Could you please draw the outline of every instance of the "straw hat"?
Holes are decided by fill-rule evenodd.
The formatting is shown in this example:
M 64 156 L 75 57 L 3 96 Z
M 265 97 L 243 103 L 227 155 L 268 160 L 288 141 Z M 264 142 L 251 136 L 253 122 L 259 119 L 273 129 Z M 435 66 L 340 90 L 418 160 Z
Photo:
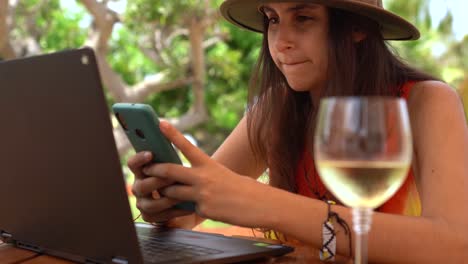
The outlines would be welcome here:
M 334 8 L 341 9 L 367 17 L 377 22 L 381 28 L 382 36 L 387 40 L 415 40 L 419 38 L 420 34 L 417 28 L 404 19 L 397 15 L 384 9 L 382 4 L 382 0 L 225 0 L 220 8 L 222 15 L 230 22 L 240 27 L 257 32 L 263 32 L 263 14 L 258 10 L 263 4 L 274 2 L 303 2 L 319 4 Z

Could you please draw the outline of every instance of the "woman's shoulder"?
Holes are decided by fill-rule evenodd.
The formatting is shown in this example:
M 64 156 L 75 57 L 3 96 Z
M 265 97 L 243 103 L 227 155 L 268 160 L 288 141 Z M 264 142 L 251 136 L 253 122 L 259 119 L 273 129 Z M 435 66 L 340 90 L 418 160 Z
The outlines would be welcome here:
M 434 81 L 424 81 L 416 82 L 408 92 L 408 98 L 407 96 L 409 110 L 416 110 L 424 112 L 434 110 L 442 111 L 450 109 L 459 108 L 463 108 L 461 103 L 461 99 L 456 90 L 445 83 L 440 81 Z
M 455 89 L 451 87 L 447 84 L 443 82 L 439 81 L 431 80 L 425 81 L 415 82 L 413 86 L 409 92 L 408 100 L 415 102 L 419 102 L 423 104 L 427 104 L 427 101 L 431 101 L 434 100 L 443 102 L 443 99 L 459 100 L 460 99 Z
M 453 127 L 453 122 L 464 124 L 465 121 L 463 105 L 461 99 L 456 90 L 445 83 L 438 81 L 422 81 L 414 84 L 409 93 L 407 102 L 412 124 L 418 127 L 427 129 L 427 126 L 436 126 L 443 127 L 448 125 L 444 128 Z

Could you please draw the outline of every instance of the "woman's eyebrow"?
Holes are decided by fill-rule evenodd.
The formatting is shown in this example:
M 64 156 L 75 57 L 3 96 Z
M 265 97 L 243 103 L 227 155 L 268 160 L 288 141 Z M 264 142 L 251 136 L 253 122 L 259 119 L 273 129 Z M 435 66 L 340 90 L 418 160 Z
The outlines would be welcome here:
M 286 11 L 287 12 L 294 12 L 307 9 L 309 10 L 313 10 L 318 8 L 319 7 L 318 5 L 310 4 L 299 4 L 288 8 Z M 275 10 L 267 5 L 263 5 L 260 9 L 264 13 L 276 13 L 276 10 Z

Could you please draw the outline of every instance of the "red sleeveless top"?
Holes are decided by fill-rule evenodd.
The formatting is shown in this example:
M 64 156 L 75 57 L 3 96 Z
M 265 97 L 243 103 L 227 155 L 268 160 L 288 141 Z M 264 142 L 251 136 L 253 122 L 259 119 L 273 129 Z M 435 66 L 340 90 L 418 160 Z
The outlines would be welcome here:
M 338 201 L 326 188 L 320 179 L 312 155 L 307 151 L 306 151 L 299 162 L 296 171 L 295 177 L 297 189 L 297 193 L 309 197 L 322 200 L 324 199 Z M 414 176 L 413 169 L 410 169 L 407 177 L 404 183 L 393 197 L 380 207 L 376 209 L 376 211 L 410 216 L 421 216 L 421 203 Z M 402 88 L 402 98 L 408 99 L 410 90 L 416 82 L 407 82 Z

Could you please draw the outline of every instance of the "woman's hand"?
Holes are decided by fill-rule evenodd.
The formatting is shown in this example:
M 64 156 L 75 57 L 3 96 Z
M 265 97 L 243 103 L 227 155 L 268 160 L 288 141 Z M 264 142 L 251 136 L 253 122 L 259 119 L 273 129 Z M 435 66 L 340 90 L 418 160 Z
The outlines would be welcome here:
M 132 191 L 137 200 L 136 206 L 140 211 L 144 220 L 148 222 L 164 222 L 172 219 L 176 217 L 192 214 L 193 213 L 182 210 L 174 209 L 172 207 L 181 201 L 160 196 L 157 190 L 173 184 L 173 181 L 163 179 L 154 177 L 149 177 L 142 172 L 142 167 L 151 163 L 152 155 L 150 152 L 140 152 L 133 156 L 128 161 L 128 166 L 135 176 L 135 181 L 133 185 Z
M 170 207 L 177 201 L 195 201 L 197 214 L 203 217 L 238 225 L 246 226 L 259 225 L 258 219 L 266 216 L 269 212 L 264 212 L 273 188 L 258 182 L 251 178 L 237 174 L 218 163 L 189 142 L 183 135 L 167 122 L 160 122 L 160 128 L 164 135 L 182 152 L 192 165 L 190 168 L 175 164 L 154 164 L 145 166 L 143 170 L 145 175 L 152 176 L 147 181 L 157 182 L 161 193 L 166 199 L 164 203 L 158 204 L 158 209 Z M 174 181 L 182 184 L 171 185 Z M 145 162 L 140 162 L 141 167 Z

